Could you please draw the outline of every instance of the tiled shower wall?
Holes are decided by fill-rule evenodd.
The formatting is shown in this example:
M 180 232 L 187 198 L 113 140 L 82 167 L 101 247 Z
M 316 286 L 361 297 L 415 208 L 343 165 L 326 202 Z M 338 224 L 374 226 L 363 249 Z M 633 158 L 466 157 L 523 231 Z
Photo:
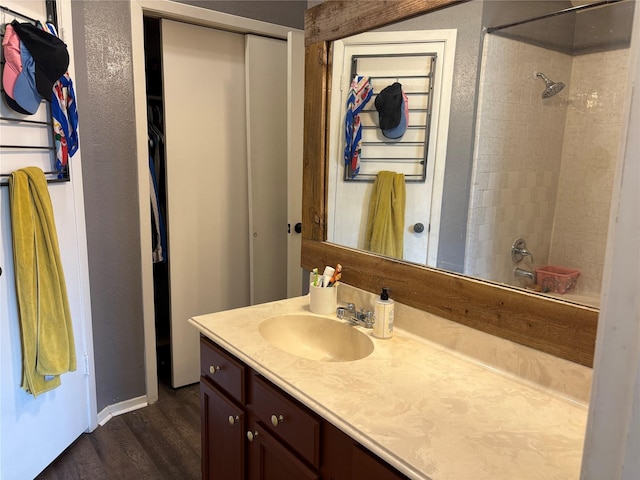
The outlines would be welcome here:
M 538 70 L 552 79 L 568 83 L 571 75 L 572 56 L 493 35 L 485 35 L 479 91 L 474 160 L 467 240 L 465 273 L 504 283 L 514 284 L 511 244 L 518 238 L 524 238 L 537 264 L 544 263 L 549 256 L 556 195 L 560 168 L 567 107 L 563 94 L 544 100 L 540 97 L 546 84 L 534 75 Z M 530 269 L 530 261 L 527 257 L 522 264 Z
M 472 187 L 467 243 L 466 273 L 508 284 L 523 285 L 527 282 L 514 277 L 510 252 L 513 241 L 523 237 L 534 256 L 535 264 L 527 258 L 519 265 L 532 271 L 537 266 L 550 264 L 579 269 L 582 273 L 575 294 L 597 296 L 600 288 L 614 171 L 621 126 L 628 50 L 617 50 L 574 57 L 493 35 L 485 35 L 480 86 Z M 539 70 L 553 80 L 567 85 L 563 93 L 547 99 L 540 98 L 546 84 L 533 74 Z
M 609 216 L 619 144 L 623 123 L 623 103 L 626 91 L 629 49 L 623 49 L 574 57 L 570 97 L 565 134 L 554 225 L 549 260 L 550 264 L 563 265 L 579 269 L 582 273 L 576 288 L 576 293 L 590 294 L 599 293 L 601 285 Z

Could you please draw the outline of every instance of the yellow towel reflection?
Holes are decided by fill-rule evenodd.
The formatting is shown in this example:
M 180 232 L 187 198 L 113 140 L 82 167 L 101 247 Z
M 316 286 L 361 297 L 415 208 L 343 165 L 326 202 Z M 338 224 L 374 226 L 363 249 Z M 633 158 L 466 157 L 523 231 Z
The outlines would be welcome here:
M 365 240 L 365 248 L 370 251 L 391 257 L 403 259 L 404 226 L 406 197 L 404 175 L 389 171 L 380 171 L 374 183 L 370 199 Z
M 60 385 L 60 374 L 77 369 L 72 325 L 64 275 L 60 258 L 57 234 L 51 202 L 44 173 L 38 167 L 28 167 L 12 173 L 10 179 L 10 199 L 14 265 L 21 334 L 23 367 L 22 388 L 36 396 Z

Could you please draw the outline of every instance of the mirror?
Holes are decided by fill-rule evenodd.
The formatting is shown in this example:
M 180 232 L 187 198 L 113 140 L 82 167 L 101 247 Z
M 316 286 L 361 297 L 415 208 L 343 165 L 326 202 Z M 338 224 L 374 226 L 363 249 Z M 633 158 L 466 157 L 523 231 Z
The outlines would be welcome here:
M 550 2 L 534 11 L 529 2 L 482 2 L 465 3 L 334 42 L 329 124 L 327 241 L 511 286 L 529 288 L 570 301 L 598 306 L 617 153 L 621 134 L 626 72 L 634 4 L 627 1 L 586 8 L 563 2 Z M 404 226 L 397 227 L 404 244 L 403 253 L 386 251 L 370 241 L 369 206 L 377 171 L 390 170 L 405 174 L 403 189 L 406 199 Z M 378 93 L 393 82 L 400 82 L 409 104 L 409 125 L 400 139 L 384 138 L 375 104 Z M 357 73 L 373 91 L 368 101 L 358 108 L 360 127 L 359 173 L 354 176 L 345 154 L 346 102 L 350 80 Z M 580 273 L 552 275 L 540 270 L 535 283 L 536 269 L 549 265 Z M 433 66 L 417 53 L 434 52 Z M 551 16 L 549 8 L 572 10 Z
M 429 0 L 422 2 L 407 0 L 394 1 L 391 9 L 387 3 L 352 0 L 327 2 L 307 10 L 305 21 L 306 52 L 305 129 L 302 266 L 309 269 L 326 264 L 342 263 L 344 282 L 374 293 L 384 286 L 389 287 L 397 301 L 581 364 L 592 366 L 598 313 L 596 308 L 512 288 L 498 282 L 471 278 L 443 265 L 433 268 L 383 256 L 355 248 L 327 242 L 330 151 L 330 112 L 329 101 L 332 97 L 333 53 L 334 41 L 382 27 L 425 14 L 421 19 L 430 21 L 445 17 L 457 6 L 468 7 L 464 13 L 448 16 L 475 26 L 472 34 L 477 37 L 475 53 L 454 75 L 454 84 L 461 87 L 456 97 L 462 105 L 472 108 L 471 115 L 461 117 L 461 123 L 467 122 L 467 142 L 460 142 L 458 138 L 447 146 L 447 169 L 452 158 L 464 158 L 468 170 L 467 181 L 471 183 L 470 155 L 475 145 L 475 128 L 473 118 L 475 107 L 475 83 L 478 77 L 481 23 L 490 1 L 463 2 L 444 0 Z M 460 222 L 443 207 L 440 228 L 447 228 L 446 222 Z M 470 31 L 451 25 L 446 25 L 438 28 L 458 28 L 458 43 Z M 541 78 L 536 78 L 538 95 L 545 85 Z M 451 153 L 450 149 L 455 147 L 460 151 L 467 149 L 467 155 Z M 531 2 L 539 5 L 559 2 Z M 499 7 L 509 2 L 495 2 Z

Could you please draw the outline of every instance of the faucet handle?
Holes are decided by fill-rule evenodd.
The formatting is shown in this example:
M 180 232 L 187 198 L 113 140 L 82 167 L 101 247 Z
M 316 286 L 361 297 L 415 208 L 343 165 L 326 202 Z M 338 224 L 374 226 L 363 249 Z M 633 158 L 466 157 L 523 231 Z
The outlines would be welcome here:
M 511 251 L 511 255 L 513 263 L 517 264 L 521 262 L 525 256 L 529 256 L 532 264 L 534 261 L 533 256 L 531 252 L 526 248 L 526 243 L 524 239 L 520 238 L 515 241 L 512 246 Z
M 367 328 L 373 328 L 375 321 L 374 312 L 370 311 L 367 311 L 364 320 L 366 329 Z

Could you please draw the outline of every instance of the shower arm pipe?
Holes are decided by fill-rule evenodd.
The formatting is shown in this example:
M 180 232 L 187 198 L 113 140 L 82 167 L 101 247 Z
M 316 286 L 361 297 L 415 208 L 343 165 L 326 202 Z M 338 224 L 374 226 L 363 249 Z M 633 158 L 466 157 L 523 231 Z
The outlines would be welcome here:
M 507 28 L 516 26 L 539 20 L 550 18 L 568 13 L 580 11 L 620 2 L 625 0 L 602 0 L 594 3 L 585 4 L 569 8 L 543 15 L 516 22 L 501 25 L 493 27 L 488 27 L 485 29 L 486 33 L 490 33 Z

